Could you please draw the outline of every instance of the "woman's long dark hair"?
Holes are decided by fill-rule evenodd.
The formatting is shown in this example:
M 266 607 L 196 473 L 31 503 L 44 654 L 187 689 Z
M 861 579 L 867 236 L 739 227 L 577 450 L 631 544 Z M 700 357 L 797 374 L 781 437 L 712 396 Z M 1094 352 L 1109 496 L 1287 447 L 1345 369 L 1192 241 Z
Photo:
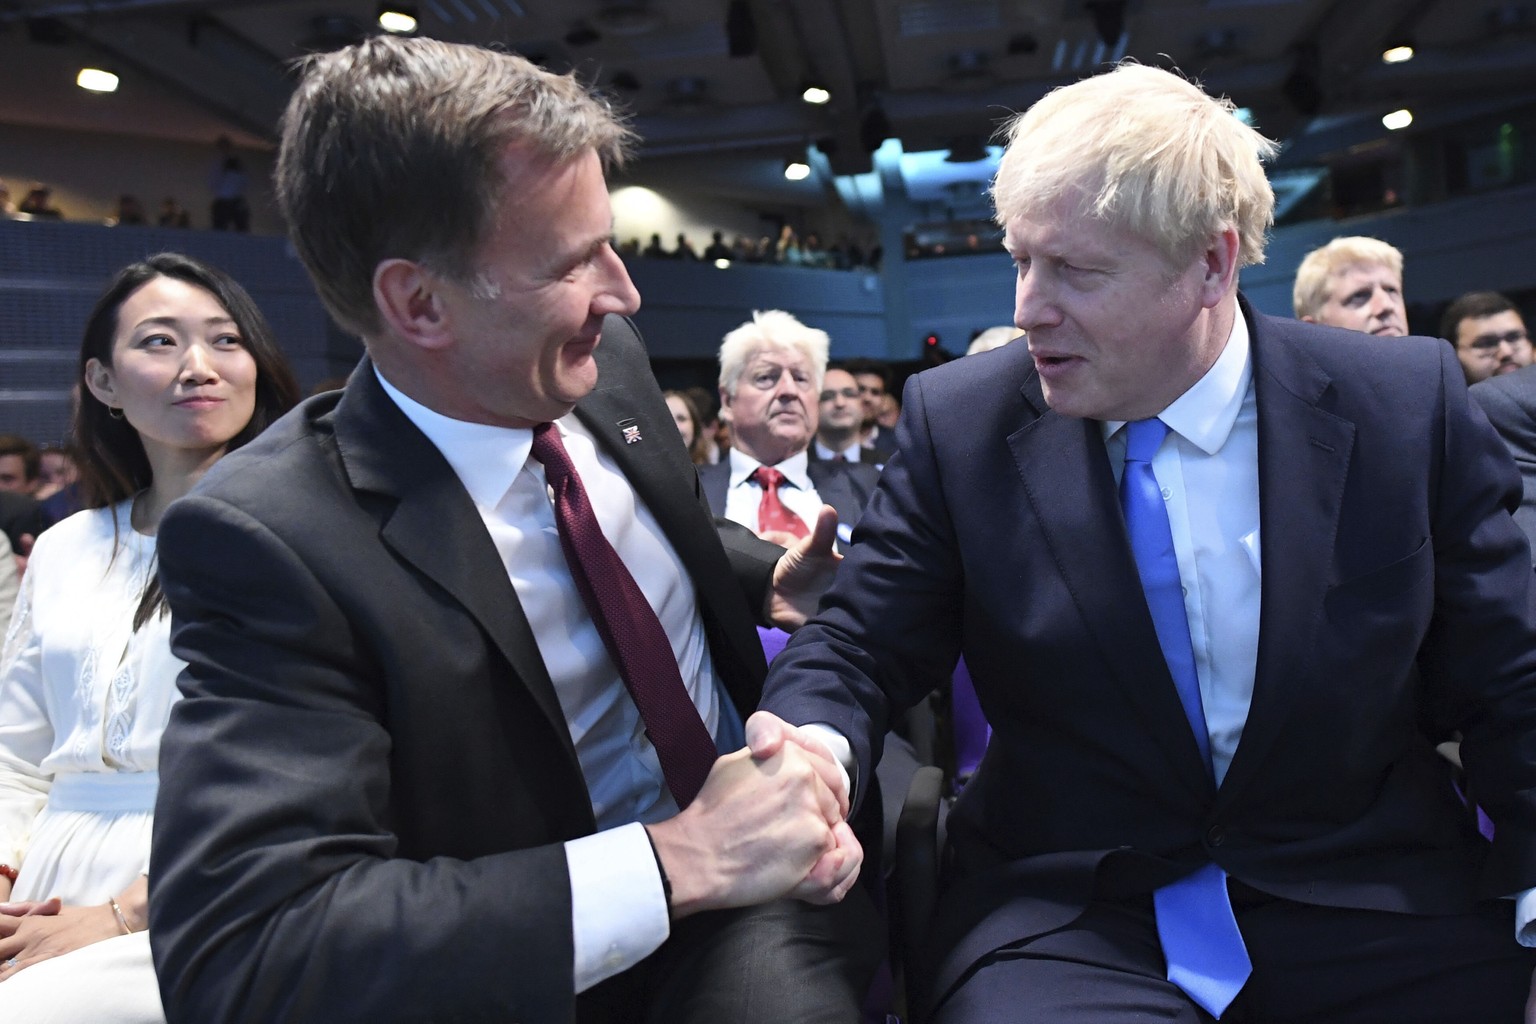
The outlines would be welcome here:
M 257 370 L 255 404 L 250 422 L 226 445 L 229 452 L 249 442 L 299 400 L 298 383 L 258 306 L 245 290 L 223 271 L 180 253 L 161 253 L 130 264 L 117 273 L 93 308 L 86 322 L 78 363 L 77 380 L 84 381 L 88 362 L 93 359 L 110 368 L 122 305 L 138 289 L 156 278 L 167 277 L 198 287 L 212 294 L 233 320 L 246 350 L 251 354 Z M 79 480 L 86 509 L 108 507 L 131 497 L 151 485 L 152 471 L 139 434 L 125 419 L 112 417 L 107 406 L 82 387 L 73 420 L 73 439 L 78 455 Z M 150 577 L 132 624 L 135 630 L 167 607 L 156 576 Z

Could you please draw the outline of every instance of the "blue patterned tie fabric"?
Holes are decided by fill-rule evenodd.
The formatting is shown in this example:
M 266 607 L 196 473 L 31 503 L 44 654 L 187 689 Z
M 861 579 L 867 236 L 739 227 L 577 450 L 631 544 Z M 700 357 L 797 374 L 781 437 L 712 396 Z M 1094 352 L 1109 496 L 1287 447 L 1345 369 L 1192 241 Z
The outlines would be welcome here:
M 1158 640 L 1207 772 L 1212 772 L 1211 753 L 1176 556 L 1162 490 L 1150 465 L 1169 428 L 1159 419 L 1132 421 L 1126 425 L 1126 452 L 1120 495 L 1128 536 Z M 1231 907 L 1224 870 L 1210 862 L 1193 874 L 1154 892 L 1155 919 L 1167 963 L 1167 978 L 1218 1019 L 1245 984 L 1252 967 Z

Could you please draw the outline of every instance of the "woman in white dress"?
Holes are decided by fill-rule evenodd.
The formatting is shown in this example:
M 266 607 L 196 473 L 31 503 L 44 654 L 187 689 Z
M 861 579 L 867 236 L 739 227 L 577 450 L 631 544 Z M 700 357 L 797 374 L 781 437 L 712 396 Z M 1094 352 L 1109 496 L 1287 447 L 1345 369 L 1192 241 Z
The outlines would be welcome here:
M 189 490 L 216 459 L 254 437 L 298 398 L 294 378 L 253 300 L 226 274 L 184 256 L 162 253 L 119 272 L 87 320 L 80 358 L 82 393 L 74 427 L 89 506 L 37 538 L 0 659 L 0 1016 L 6 1024 L 164 1021 L 146 936 L 148 857 L 160 742 L 183 663 L 170 652 L 168 612 L 155 573 L 155 531 L 166 505 Z

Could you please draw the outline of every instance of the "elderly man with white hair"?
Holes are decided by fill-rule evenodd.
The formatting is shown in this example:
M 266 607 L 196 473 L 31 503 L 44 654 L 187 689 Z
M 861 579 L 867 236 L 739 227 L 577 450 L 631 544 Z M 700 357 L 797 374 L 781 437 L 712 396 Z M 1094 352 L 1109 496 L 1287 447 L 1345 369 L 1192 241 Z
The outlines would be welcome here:
M 873 465 L 811 460 L 807 451 L 817 433 L 820 392 L 826 370 L 830 341 L 827 332 L 807 326 L 786 311 L 759 311 L 724 337 L 719 353 L 721 417 L 731 423 L 733 443 L 726 462 L 698 467 L 702 486 L 714 513 L 750 528 L 766 539 L 789 545 L 811 533 L 822 505 L 830 505 L 838 514 L 838 540 L 845 546 L 879 476 Z
M 906 385 L 897 445 L 832 588 L 769 671 L 758 727 L 802 726 L 783 742 L 833 744 L 856 780 L 878 759 L 886 721 L 925 696 L 927 680 L 963 653 L 994 734 L 984 760 L 948 816 L 949 872 L 930 925 L 933 987 L 925 1002 L 939 1024 L 975 1022 L 1420 1022 L 1520 1020 L 1530 986 L 1536 864 L 1536 588 L 1524 538 L 1508 513 L 1520 499 L 1520 477 L 1484 418 L 1471 409 L 1455 353 L 1440 339 L 1400 338 L 1387 345 L 1360 333 L 1257 314 L 1238 294 L 1238 271 L 1261 260 L 1274 199 L 1261 164 L 1276 147 L 1178 74 L 1131 63 L 1053 92 L 1012 123 L 993 194 L 1016 270 L 1015 322 L 1028 340 L 916 374 Z M 1460 729 L 1467 795 L 1494 824 L 1485 839 L 1434 742 Z

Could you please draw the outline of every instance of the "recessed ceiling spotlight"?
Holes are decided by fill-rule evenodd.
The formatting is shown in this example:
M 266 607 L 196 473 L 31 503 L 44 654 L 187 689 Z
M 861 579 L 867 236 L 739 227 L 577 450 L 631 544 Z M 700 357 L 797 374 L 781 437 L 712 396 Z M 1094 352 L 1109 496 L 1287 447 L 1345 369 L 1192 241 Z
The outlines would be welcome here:
M 784 170 L 784 177 L 791 181 L 798 181 L 806 179 L 811 174 L 811 167 L 803 160 L 793 159 L 786 162 Z
M 416 32 L 419 24 L 416 9 L 393 3 L 380 4 L 377 16 L 377 22 L 380 28 L 391 34 L 400 35 L 409 35 Z
M 1383 116 L 1382 121 L 1383 126 L 1389 130 L 1395 131 L 1408 127 L 1413 121 L 1413 116 L 1410 110 L 1405 108 L 1394 111 Z
M 78 86 L 84 90 L 100 93 L 111 93 L 117 90 L 119 83 L 119 76 L 111 72 L 100 69 L 87 67 L 80 70 L 76 80 Z
M 1382 53 L 1381 58 L 1384 63 L 1391 64 L 1403 63 L 1413 59 L 1416 51 L 1412 43 L 1401 41 L 1385 48 Z
M 805 103 L 815 105 L 823 105 L 829 102 L 831 98 L 831 94 L 829 90 L 818 84 L 808 84 L 803 90 L 801 97 Z

